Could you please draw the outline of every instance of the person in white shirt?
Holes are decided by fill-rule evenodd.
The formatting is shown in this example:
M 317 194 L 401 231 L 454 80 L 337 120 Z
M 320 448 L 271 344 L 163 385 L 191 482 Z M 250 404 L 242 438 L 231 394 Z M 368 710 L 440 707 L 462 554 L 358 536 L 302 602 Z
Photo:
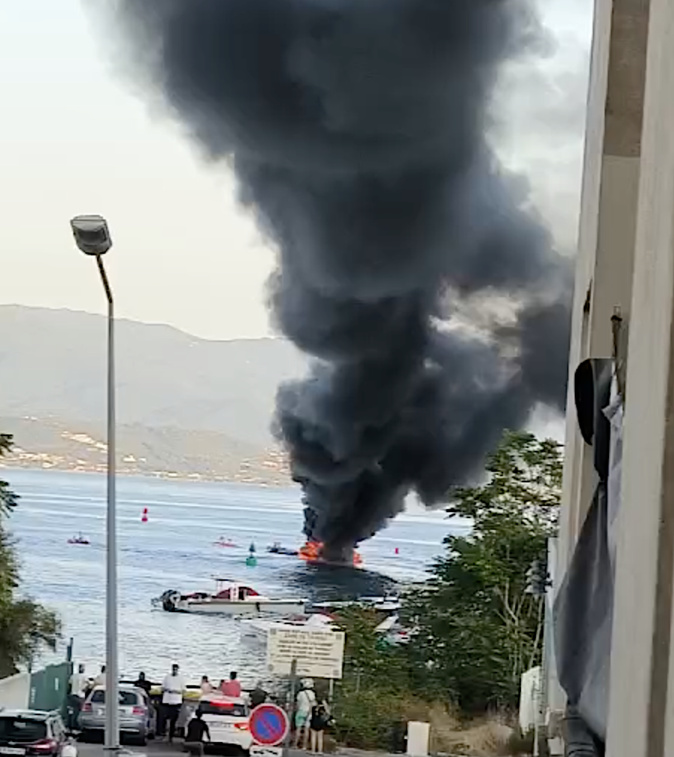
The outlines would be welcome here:
M 316 704 L 316 696 L 313 689 L 314 685 L 312 679 L 305 679 L 302 683 L 302 688 L 297 695 L 296 703 L 295 722 L 296 731 L 295 738 L 295 748 L 299 748 L 300 742 L 303 736 L 303 747 L 306 751 L 308 747 L 311 716 L 313 708 Z
M 88 682 L 85 673 L 85 668 L 83 664 L 79 664 L 78 670 L 71 675 L 70 682 L 70 694 L 69 698 L 70 704 L 70 716 L 68 725 L 72 731 L 76 727 L 80 711 L 85 698 Z
M 106 666 L 102 665 L 99 673 L 94 680 L 94 686 L 106 686 Z
M 183 694 L 185 687 L 185 682 L 179 672 L 179 666 L 176 664 L 172 664 L 171 674 L 166 676 L 162 685 L 162 721 L 159 729 L 160 735 L 164 735 L 166 720 L 169 724 L 168 737 L 169 744 L 171 743 L 175 734 L 175 728 L 183 703 Z
M 87 680 L 85 674 L 85 667 L 83 664 L 79 664 L 78 671 L 73 673 L 70 679 L 70 693 L 75 696 L 83 698 L 87 687 Z

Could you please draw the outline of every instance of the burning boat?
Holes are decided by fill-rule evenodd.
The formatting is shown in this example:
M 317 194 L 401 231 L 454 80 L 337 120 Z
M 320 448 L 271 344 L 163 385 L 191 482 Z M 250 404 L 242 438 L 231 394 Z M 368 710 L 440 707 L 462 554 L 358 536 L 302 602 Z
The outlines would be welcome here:
M 319 542 L 309 541 L 299 549 L 298 556 L 303 560 L 310 563 L 336 564 L 336 561 L 328 559 L 323 556 L 323 544 Z M 363 561 L 361 556 L 354 548 L 352 559 L 353 567 L 362 567 Z M 340 562 L 339 564 L 344 564 Z

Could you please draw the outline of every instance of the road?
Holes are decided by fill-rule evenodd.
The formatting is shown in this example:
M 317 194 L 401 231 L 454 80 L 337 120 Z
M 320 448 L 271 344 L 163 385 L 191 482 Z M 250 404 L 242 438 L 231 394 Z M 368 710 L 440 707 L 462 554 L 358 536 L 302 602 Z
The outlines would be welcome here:
M 173 745 L 162 741 L 149 741 L 146 747 L 124 745 L 124 750 L 128 752 L 131 757 L 140 757 L 145 754 L 149 757 L 174 757 L 178 754 L 184 755 L 181 740 L 177 740 Z M 78 757 L 107 757 L 102 744 L 78 743 L 77 742 Z M 390 755 L 378 752 L 367 752 L 350 749 L 339 749 L 332 757 L 400 757 L 400 755 Z M 300 750 L 289 750 L 286 757 L 309 757 L 311 753 Z

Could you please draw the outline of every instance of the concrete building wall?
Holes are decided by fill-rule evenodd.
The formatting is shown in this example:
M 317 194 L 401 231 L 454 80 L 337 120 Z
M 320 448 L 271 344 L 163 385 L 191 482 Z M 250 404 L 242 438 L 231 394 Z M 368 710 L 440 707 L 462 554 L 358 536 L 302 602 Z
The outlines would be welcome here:
M 628 328 L 630 322 L 634 253 L 641 161 L 641 140 L 646 58 L 649 0 L 595 0 L 593 37 L 586 123 L 586 135 L 569 366 L 564 474 L 557 573 L 561 580 L 571 556 L 596 484 L 591 450 L 581 438 L 576 418 L 573 376 L 578 364 L 588 357 L 611 357 L 613 350 L 611 318 L 617 310 Z M 564 696 L 553 675 L 549 683 L 550 708 L 558 713 L 564 706 Z
M 629 320 L 640 165 L 643 92 L 645 75 L 648 0 L 596 0 L 588 104 L 582 192 L 569 370 L 564 483 L 560 529 L 560 559 L 562 572 L 567 564 L 590 501 L 594 483 L 590 451 L 580 437 L 574 410 L 573 373 L 580 362 L 589 357 L 609 357 L 612 353 L 611 317 L 618 308 L 626 324 Z
M 674 350 L 674 132 L 674 4 L 669 0 L 651 0 L 641 169 L 625 411 L 623 461 L 623 502 L 620 514 L 610 700 L 608 754 L 614 757 L 669 757 L 674 754 L 674 660 L 672 656 L 674 556 Z

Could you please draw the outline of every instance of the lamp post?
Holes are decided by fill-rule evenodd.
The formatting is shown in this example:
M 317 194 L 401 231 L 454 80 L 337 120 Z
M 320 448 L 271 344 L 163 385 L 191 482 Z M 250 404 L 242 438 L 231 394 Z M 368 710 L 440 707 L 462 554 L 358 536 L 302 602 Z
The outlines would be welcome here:
M 108 305 L 107 382 L 107 506 L 106 529 L 106 693 L 105 752 L 119 753 L 119 714 L 118 710 L 119 690 L 117 635 L 117 557 L 116 534 L 116 486 L 115 413 L 114 307 L 113 295 L 103 262 L 103 256 L 113 245 L 105 219 L 98 215 L 81 215 L 72 219 L 70 225 L 78 248 L 87 255 L 95 257 Z

